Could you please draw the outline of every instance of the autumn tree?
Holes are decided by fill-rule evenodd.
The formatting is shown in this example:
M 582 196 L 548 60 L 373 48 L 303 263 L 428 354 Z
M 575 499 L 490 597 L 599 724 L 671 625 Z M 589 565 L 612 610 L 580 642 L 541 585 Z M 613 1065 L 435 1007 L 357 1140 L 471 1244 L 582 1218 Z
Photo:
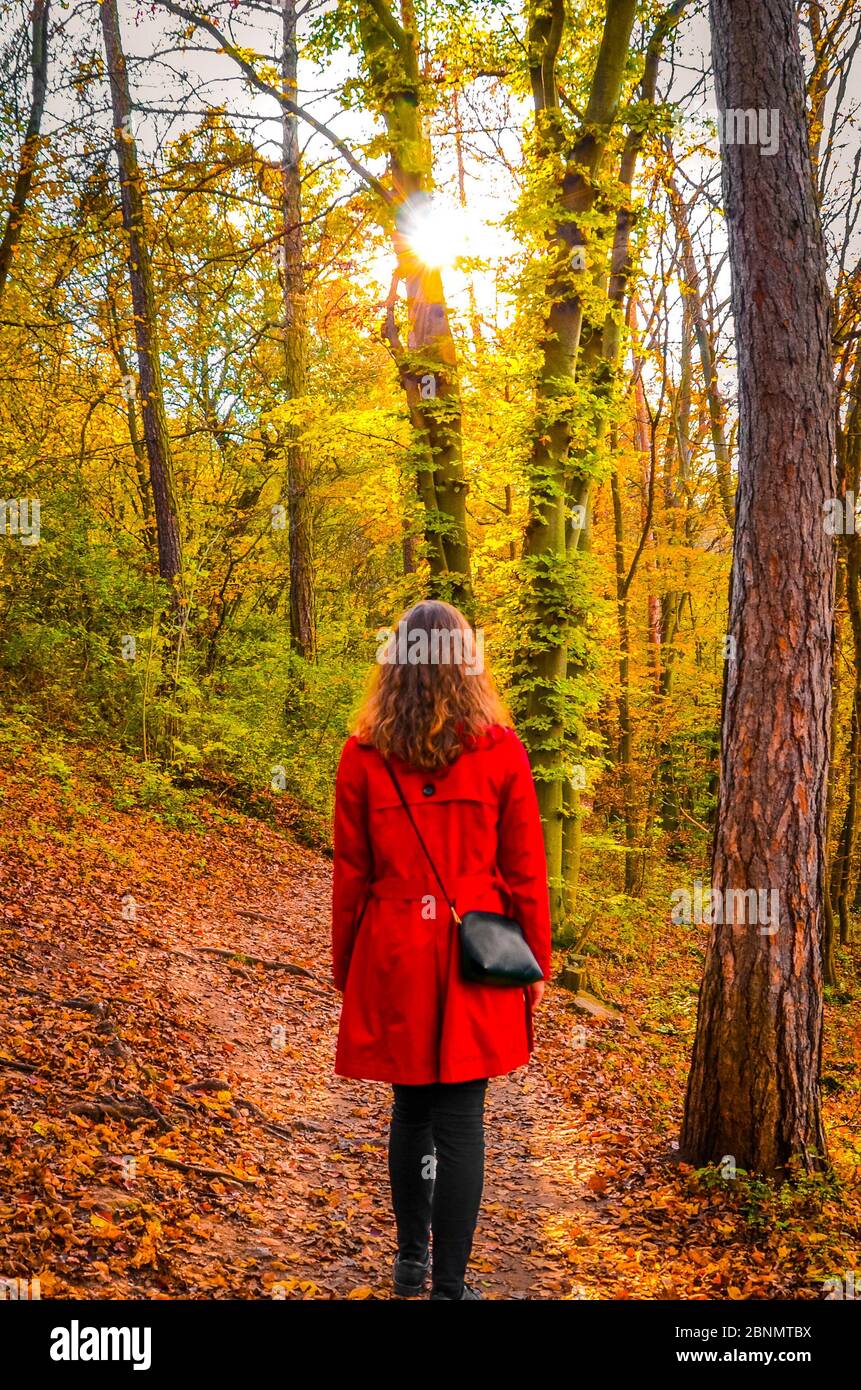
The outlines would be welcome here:
M 608 0 L 601 39 L 584 115 L 572 135 L 560 96 L 557 65 L 568 30 L 563 0 L 535 0 L 528 10 L 526 44 L 535 121 L 537 180 L 549 201 L 543 319 L 538 347 L 539 358 L 529 462 L 529 515 L 523 547 L 522 649 L 518 659 L 517 680 L 521 726 L 532 760 L 544 828 L 554 919 L 560 921 L 563 911 L 563 799 L 565 735 L 565 687 L 568 660 L 571 508 L 588 505 L 588 478 L 573 478 L 569 461 L 576 396 L 577 362 L 584 316 L 582 287 L 586 278 L 586 221 L 598 196 L 598 178 L 621 96 L 637 0 Z
M 433 187 L 433 155 L 427 121 L 426 96 L 420 72 L 416 20 L 412 2 L 404 3 L 400 21 L 387 0 L 358 0 L 358 26 L 371 103 L 383 121 L 391 195 L 388 216 L 396 265 L 388 298 L 383 333 L 395 362 L 417 442 L 416 483 L 423 511 L 425 554 L 430 572 L 430 591 L 472 613 L 473 604 L 466 508 L 467 481 L 464 474 L 462 418 L 457 351 L 450 324 L 440 266 L 423 261 L 410 232 L 425 217 Z M 399 285 L 403 284 L 406 297 L 406 333 L 398 326 L 396 309 Z
M 618 185 L 619 205 L 616 213 L 608 266 L 600 265 L 596 277 L 601 285 L 606 280 L 606 310 L 602 322 L 592 325 L 580 352 L 580 370 L 590 383 L 592 425 L 588 448 L 593 457 L 605 447 L 609 433 L 610 455 L 618 453 L 619 436 L 612 410 L 620 394 L 620 362 L 626 321 L 631 317 L 633 305 L 631 300 L 635 222 L 634 185 L 638 162 L 651 126 L 655 124 L 658 74 L 665 43 L 682 16 L 688 0 L 676 0 L 662 11 L 646 45 L 642 77 L 627 115 L 628 129 L 619 160 Z M 630 592 L 652 524 L 655 479 L 654 460 L 650 457 L 644 513 L 638 539 L 627 555 L 617 462 L 613 456 L 609 466 L 613 517 L 615 583 L 619 633 L 619 727 L 618 756 L 626 848 L 624 878 L 625 892 L 634 893 L 636 877 L 634 855 L 637 825 L 633 778 L 633 741 L 630 692 L 631 658 Z M 564 894 L 569 903 L 573 900 L 577 862 L 568 845 L 580 839 L 580 792 L 568 779 L 563 785 L 567 813 L 563 818 L 563 848 Z M 574 557 L 589 542 L 589 525 L 567 525 L 567 554 Z M 579 488 L 594 482 L 584 449 L 571 472 Z M 644 399 L 639 364 L 634 385 L 636 400 L 635 415 Z M 578 493 L 580 507 L 589 508 L 590 487 Z M 576 663 L 569 657 L 568 676 L 576 674 Z M 653 450 L 642 450 L 648 458 Z
M 225 23 L 217 6 L 202 10 L 160 0 L 161 6 L 193 29 L 198 27 L 216 40 L 241 73 L 255 88 L 279 102 L 281 122 L 280 199 L 281 237 L 279 260 L 282 286 L 283 396 L 290 409 L 282 443 L 286 459 L 286 506 L 289 543 L 289 603 L 291 646 L 304 660 L 313 660 L 316 650 L 315 604 L 313 578 L 313 507 L 311 493 L 311 470 L 298 413 L 307 388 L 308 341 L 300 118 L 313 120 L 298 103 L 299 22 L 311 6 L 292 0 L 279 0 L 257 7 L 266 19 L 277 18 L 279 25 L 280 60 L 277 72 L 271 72 L 218 25 Z

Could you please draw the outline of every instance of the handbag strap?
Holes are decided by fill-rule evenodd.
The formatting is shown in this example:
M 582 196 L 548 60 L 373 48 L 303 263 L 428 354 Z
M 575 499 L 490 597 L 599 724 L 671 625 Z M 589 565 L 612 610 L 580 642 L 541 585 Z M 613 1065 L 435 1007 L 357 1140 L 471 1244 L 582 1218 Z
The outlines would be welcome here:
M 453 902 L 449 897 L 446 888 L 427 847 L 407 802 L 400 784 L 388 759 L 384 755 L 383 762 L 398 794 L 400 800 L 414 830 L 426 858 L 440 887 L 442 894 L 450 909 L 456 923 L 460 925 L 461 919 L 457 912 Z

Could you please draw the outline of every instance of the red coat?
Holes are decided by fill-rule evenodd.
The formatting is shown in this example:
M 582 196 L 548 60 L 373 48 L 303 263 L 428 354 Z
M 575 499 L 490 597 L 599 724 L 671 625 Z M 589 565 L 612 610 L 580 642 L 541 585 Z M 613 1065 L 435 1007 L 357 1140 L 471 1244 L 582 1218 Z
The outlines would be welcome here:
M 343 750 L 336 780 L 332 943 L 334 983 L 344 992 L 335 1066 L 338 1075 L 405 1084 L 461 1081 L 507 1073 L 527 1062 L 533 1046 L 530 1000 L 525 990 L 467 983 L 460 975 L 457 928 L 378 751 L 351 736 Z M 392 759 L 394 769 L 430 853 L 459 913 L 480 907 L 515 917 L 547 978 L 550 966 L 550 919 L 546 864 L 536 793 L 525 748 L 512 730 L 494 727 L 443 771 L 426 772 Z

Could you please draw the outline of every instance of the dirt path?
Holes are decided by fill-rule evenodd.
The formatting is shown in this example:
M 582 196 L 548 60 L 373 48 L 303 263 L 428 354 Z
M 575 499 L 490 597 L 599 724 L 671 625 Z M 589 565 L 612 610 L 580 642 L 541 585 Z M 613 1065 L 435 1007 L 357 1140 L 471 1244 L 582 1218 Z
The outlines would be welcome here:
M 39 862 L 44 844 L 28 841 L 3 854 L 3 1034 L 0 1075 L 7 1115 L 4 1211 L 14 1215 L 13 1272 L 39 1276 L 42 1288 L 82 1296 L 165 1296 L 386 1297 L 392 1241 L 385 1154 L 388 1087 L 339 1079 L 332 1072 L 339 997 L 329 985 L 329 864 L 256 822 L 239 821 L 227 832 L 200 835 L 140 826 L 130 817 L 115 817 L 90 848 L 85 873 L 75 846 L 50 845 L 50 862 Z M 584 1217 L 582 1172 L 589 1157 L 575 1120 L 539 1063 L 491 1084 L 488 1111 L 488 1178 L 473 1270 L 487 1297 L 577 1297 L 578 1273 L 570 1255 L 572 1230 Z M 252 957 L 297 965 L 307 976 L 253 962 Z M 140 1115 L 115 1109 L 139 1105 Z
M 329 984 L 329 863 L 266 824 L 202 807 L 194 829 L 168 828 L 149 815 L 117 813 L 113 783 L 70 785 L 53 798 L 25 771 L 13 779 L 0 773 L 7 811 L 0 829 L 0 1276 L 39 1280 L 42 1296 L 101 1297 L 386 1298 L 393 1241 L 385 1152 L 389 1092 L 386 1086 L 335 1079 L 332 1069 L 340 997 Z M 623 1025 L 596 1024 L 573 1014 L 570 994 L 552 986 L 538 1016 L 536 1057 L 528 1068 L 491 1082 L 488 1105 L 486 1187 L 471 1276 L 489 1299 L 817 1297 L 832 1271 L 855 1267 L 858 1223 L 825 1194 L 814 1202 L 802 1191 L 794 1215 L 767 1194 L 698 1179 L 672 1161 L 696 994 L 690 940 L 657 924 L 641 930 L 636 958 L 623 937 L 603 949 L 610 989 L 627 1004 Z M 855 1046 L 841 1031 L 836 1048 Z
M 256 1162 L 266 1176 L 262 1223 L 269 1235 L 251 1234 L 246 1246 L 222 1226 L 206 1251 L 220 1265 L 252 1260 L 263 1283 L 282 1284 L 288 1294 L 307 1282 L 323 1295 L 343 1297 L 370 1289 L 375 1297 L 387 1297 L 386 1276 L 391 1256 L 393 1231 L 386 1180 L 386 1135 L 390 1092 L 383 1084 L 346 1081 L 331 1072 L 340 998 L 327 988 L 310 990 L 297 977 L 273 971 L 241 974 L 227 960 L 209 957 L 187 974 L 169 957 L 164 983 L 183 1014 L 193 1015 L 207 1038 L 213 1062 L 221 1050 L 232 1091 L 248 1099 L 295 1136 L 287 1141 L 263 1132 Z M 561 1254 L 568 1222 L 583 1209 L 577 1174 L 576 1127 L 538 1065 L 492 1082 L 488 1105 L 487 1180 L 481 1225 L 472 1266 L 485 1295 L 508 1298 L 569 1296 L 578 1287 L 575 1266 Z M 295 884 L 286 883 L 272 899 L 250 897 L 262 918 L 245 918 L 228 939 L 242 954 L 307 963 L 325 979 L 328 944 L 328 865 L 305 863 Z M 291 922 L 296 900 L 310 903 L 313 909 Z

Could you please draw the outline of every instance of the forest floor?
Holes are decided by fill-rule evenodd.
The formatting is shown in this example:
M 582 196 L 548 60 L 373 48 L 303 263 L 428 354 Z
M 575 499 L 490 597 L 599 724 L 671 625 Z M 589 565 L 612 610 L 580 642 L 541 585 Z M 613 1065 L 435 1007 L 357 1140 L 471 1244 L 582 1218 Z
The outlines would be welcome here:
M 387 1298 L 393 1232 L 386 1183 L 387 1087 L 335 1078 L 332 1071 L 339 999 L 329 982 L 329 862 L 278 825 L 237 814 L 214 796 L 159 799 L 158 789 L 142 787 L 139 765 L 102 752 L 57 751 L 0 737 L 0 1147 L 0 1277 L 39 1278 L 42 1298 Z M 626 916 L 609 910 L 600 932 L 601 987 L 623 1012 L 622 1023 L 595 1023 L 574 1013 L 571 994 L 552 986 L 538 1015 L 536 1056 L 530 1067 L 490 1083 L 485 1201 L 474 1250 L 473 1277 L 486 1297 L 507 1299 L 822 1298 L 824 1281 L 861 1268 L 859 947 L 842 955 L 851 988 L 828 1007 L 825 1099 L 835 1177 L 781 1187 L 679 1165 L 675 1151 L 706 928 L 672 927 L 668 912 L 643 903 Z

